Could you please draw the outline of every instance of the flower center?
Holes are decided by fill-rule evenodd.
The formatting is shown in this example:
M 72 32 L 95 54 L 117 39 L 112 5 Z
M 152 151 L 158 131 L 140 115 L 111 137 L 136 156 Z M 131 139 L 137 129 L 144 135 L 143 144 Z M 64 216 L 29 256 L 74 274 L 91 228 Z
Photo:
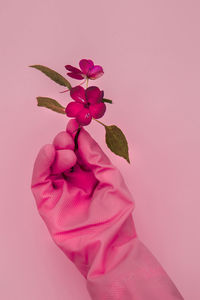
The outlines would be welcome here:
M 88 102 L 84 104 L 85 109 L 86 108 L 89 108 L 90 104 L 90 102 L 89 104 Z

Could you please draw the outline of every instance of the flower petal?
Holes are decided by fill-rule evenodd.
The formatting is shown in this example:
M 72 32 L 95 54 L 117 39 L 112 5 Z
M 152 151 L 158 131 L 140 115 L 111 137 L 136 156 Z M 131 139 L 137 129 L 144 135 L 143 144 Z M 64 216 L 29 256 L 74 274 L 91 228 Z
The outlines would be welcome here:
M 80 74 L 71 73 L 67 73 L 67 75 L 75 79 L 77 79 L 82 80 L 84 77 L 84 75 Z
M 90 70 L 94 67 L 94 64 L 92 60 L 82 59 L 81 61 L 80 59 L 79 65 L 83 73 L 87 75 Z
M 76 102 L 83 103 L 85 102 L 85 89 L 81 86 L 76 86 L 72 88 L 71 87 L 70 94 L 71 98 L 75 100 Z
M 91 105 L 90 105 L 89 109 L 91 113 L 92 117 L 97 119 L 102 117 L 105 113 L 106 109 L 106 105 L 102 102 L 98 103 L 95 104 Z
M 76 117 L 76 116 L 84 107 L 83 103 L 74 102 L 70 102 L 67 106 L 65 110 L 67 116 L 70 117 Z
M 100 77 L 104 74 L 103 68 L 101 66 L 97 65 L 95 66 L 89 71 L 88 76 L 89 78 L 94 80 L 95 79 L 99 78 Z
M 77 68 L 70 65 L 65 65 L 65 68 L 69 71 L 73 73 L 80 74 L 78 73 L 82 73 L 80 69 Z
M 94 104 L 100 102 L 102 99 L 102 93 L 99 88 L 95 86 L 90 86 L 92 87 L 87 88 L 85 92 L 85 96 L 88 103 L 89 102 L 90 104 Z
M 76 119 L 79 124 L 84 126 L 89 124 L 91 122 L 92 118 L 92 116 L 89 109 L 88 108 L 84 108 L 77 114 Z

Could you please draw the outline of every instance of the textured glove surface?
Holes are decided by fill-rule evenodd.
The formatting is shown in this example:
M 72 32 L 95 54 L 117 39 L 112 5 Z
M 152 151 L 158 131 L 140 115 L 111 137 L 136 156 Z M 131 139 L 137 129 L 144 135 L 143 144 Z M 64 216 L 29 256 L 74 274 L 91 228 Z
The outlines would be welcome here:
M 47 226 L 53 240 L 76 266 L 87 281 L 87 287 L 92 299 L 97 300 L 111 299 L 130 300 L 174 300 L 183 299 L 173 283 L 155 258 L 137 237 L 132 215 L 134 207 L 134 201 L 119 171 L 111 162 L 96 142 L 85 129 L 81 128 L 78 138 L 78 149 L 74 151 L 74 138 L 78 125 L 75 120 L 70 120 L 66 131 L 60 132 L 55 138 L 52 144 L 48 144 L 42 147 L 38 154 L 34 166 L 31 187 L 39 213 Z

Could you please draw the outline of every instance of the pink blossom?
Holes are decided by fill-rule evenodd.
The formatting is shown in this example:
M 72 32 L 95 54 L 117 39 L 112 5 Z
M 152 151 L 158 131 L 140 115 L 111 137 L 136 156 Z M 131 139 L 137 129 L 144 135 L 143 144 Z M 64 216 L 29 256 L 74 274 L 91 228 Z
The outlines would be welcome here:
M 103 68 L 102 67 L 98 65 L 94 65 L 93 61 L 88 59 L 81 59 L 79 63 L 80 69 L 77 68 L 70 65 L 65 65 L 65 67 L 69 72 L 68 71 L 67 75 L 75 79 L 81 80 L 85 78 L 92 79 L 90 80 L 94 80 L 98 78 L 104 74 Z
M 70 102 L 67 106 L 65 110 L 67 116 L 70 117 L 75 117 L 78 123 L 83 126 L 87 125 L 91 122 L 92 118 L 98 119 L 102 117 L 104 114 L 106 110 L 106 106 L 104 102 L 102 101 L 104 94 L 105 93 L 98 88 L 99 87 L 93 86 L 89 87 L 85 89 L 81 86 L 76 86 L 72 88 L 71 87 L 70 94 L 71 98 L 75 101 L 74 102 Z

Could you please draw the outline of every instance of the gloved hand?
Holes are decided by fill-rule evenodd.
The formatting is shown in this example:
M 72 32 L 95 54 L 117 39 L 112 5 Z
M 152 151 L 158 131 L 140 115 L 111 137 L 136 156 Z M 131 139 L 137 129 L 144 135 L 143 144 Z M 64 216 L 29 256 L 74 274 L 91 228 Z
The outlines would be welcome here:
M 134 207 L 134 201 L 119 171 L 111 162 L 95 141 L 84 128 L 81 128 L 78 138 L 78 149 L 74 151 L 74 139 L 78 125 L 75 120 L 70 120 L 66 131 L 60 132 L 55 138 L 52 144 L 45 145 L 40 151 L 35 161 L 31 186 L 36 202 L 39 213 L 46 224 L 53 240 L 76 266 L 86 279 L 87 288 L 92 299 L 97 300 L 132 300 L 174 300 L 183 299 L 179 292 L 159 263 L 151 253 L 138 238 L 133 221 L 132 214 Z

